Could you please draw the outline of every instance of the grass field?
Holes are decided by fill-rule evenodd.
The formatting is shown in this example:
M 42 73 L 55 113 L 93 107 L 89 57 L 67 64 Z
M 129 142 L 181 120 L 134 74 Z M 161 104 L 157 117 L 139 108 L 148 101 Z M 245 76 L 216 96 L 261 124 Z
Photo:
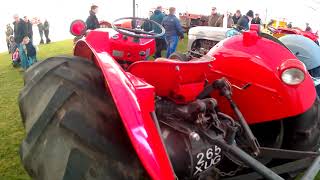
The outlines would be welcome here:
M 29 178 L 20 162 L 20 160 L 18 152 L 20 143 L 25 135 L 23 127 L 21 122 L 19 109 L 17 100 L 19 92 L 23 86 L 23 72 L 21 69 L 12 67 L 9 53 L 0 53 L 0 180 L 29 180 Z M 58 55 L 72 55 L 73 40 L 66 40 L 58 42 L 39 46 L 38 59 L 41 60 Z M 186 51 L 187 39 L 186 37 L 185 40 L 181 41 L 178 48 L 179 51 Z

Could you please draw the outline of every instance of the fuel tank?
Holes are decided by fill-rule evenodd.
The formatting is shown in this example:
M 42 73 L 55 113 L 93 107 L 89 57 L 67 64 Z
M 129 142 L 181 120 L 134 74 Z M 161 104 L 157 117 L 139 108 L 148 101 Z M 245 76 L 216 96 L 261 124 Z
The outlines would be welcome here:
M 249 124 L 252 124 L 281 119 L 301 114 L 307 111 L 315 101 L 316 97 L 316 93 L 313 82 L 305 67 L 288 49 L 276 42 L 260 37 L 257 32 L 251 30 L 244 33 L 224 40 L 211 49 L 207 55 L 216 59 L 212 63 L 211 69 L 207 77 L 210 82 L 223 77 L 227 78 L 233 86 L 233 97 L 240 109 Z M 300 83 L 293 85 L 285 83 L 282 78 L 283 73 L 289 69 L 297 69 L 304 74 L 304 78 Z M 217 94 L 212 93 L 212 96 L 217 99 L 223 112 L 230 114 L 231 110 L 227 102 Z

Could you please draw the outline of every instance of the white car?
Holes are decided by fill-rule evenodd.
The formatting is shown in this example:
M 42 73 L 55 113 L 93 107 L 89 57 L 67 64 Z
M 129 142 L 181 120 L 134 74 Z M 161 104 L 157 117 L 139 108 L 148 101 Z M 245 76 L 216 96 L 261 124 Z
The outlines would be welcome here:
M 188 39 L 188 50 L 194 50 L 200 47 L 204 48 L 208 50 L 210 49 L 217 44 L 217 43 L 226 38 L 226 32 L 231 29 L 229 28 L 218 27 L 202 26 L 197 26 L 199 27 L 194 27 L 189 30 Z

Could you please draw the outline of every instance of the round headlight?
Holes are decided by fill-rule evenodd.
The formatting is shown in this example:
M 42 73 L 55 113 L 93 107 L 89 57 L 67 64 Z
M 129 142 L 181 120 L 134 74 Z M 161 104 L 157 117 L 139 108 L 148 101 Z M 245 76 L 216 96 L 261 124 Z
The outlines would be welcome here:
M 290 68 L 286 70 L 282 73 L 281 78 L 283 82 L 289 85 L 297 85 L 301 83 L 305 78 L 305 73 L 301 70 L 297 68 Z

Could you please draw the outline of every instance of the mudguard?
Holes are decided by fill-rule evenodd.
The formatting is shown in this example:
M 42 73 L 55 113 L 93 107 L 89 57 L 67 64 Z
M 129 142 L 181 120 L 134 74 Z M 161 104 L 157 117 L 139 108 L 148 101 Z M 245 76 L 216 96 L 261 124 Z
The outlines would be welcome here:
M 238 105 L 241 111 L 249 124 L 261 123 L 267 121 L 278 120 L 304 113 L 312 106 L 316 98 L 316 93 L 313 82 L 306 69 L 302 63 L 287 49 L 277 43 L 259 36 L 256 31 L 248 31 L 240 35 L 229 38 L 221 42 L 211 49 L 207 55 L 215 58 L 216 60 L 212 62 L 212 68 L 208 75 L 209 83 L 221 77 L 225 77 L 238 88 L 233 88 L 233 98 Z M 281 79 L 281 74 L 283 70 L 290 67 L 298 68 L 304 72 L 305 78 L 301 84 L 293 86 L 285 84 Z M 217 94 L 212 94 L 212 96 L 218 99 L 220 109 L 229 114 L 232 112 L 226 101 Z M 240 89 L 245 86 L 250 86 L 245 89 Z
M 106 85 L 109 90 L 116 105 L 122 121 L 127 133 L 138 156 L 144 167 L 152 179 L 161 180 L 165 179 L 167 180 L 174 179 L 174 174 L 163 143 L 152 118 L 151 114 L 154 110 L 154 87 L 146 83 L 142 80 L 124 71 L 109 53 L 108 36 L 109 38 L 108 32 L 98 31 L 92 31 L 83 39 L 78 41 L 74 50 L 74 55 L 84 57 L 93 60 L 101 70 L 104 76 Z
M 310 70 L 320 66 L 320 47 L 317 45 L 311 40 L 310 39 L 300 35 L 287 35 L 280 38 L 278 39 L 289 48 L 294 55 L 306 65 L 307 70 Z

